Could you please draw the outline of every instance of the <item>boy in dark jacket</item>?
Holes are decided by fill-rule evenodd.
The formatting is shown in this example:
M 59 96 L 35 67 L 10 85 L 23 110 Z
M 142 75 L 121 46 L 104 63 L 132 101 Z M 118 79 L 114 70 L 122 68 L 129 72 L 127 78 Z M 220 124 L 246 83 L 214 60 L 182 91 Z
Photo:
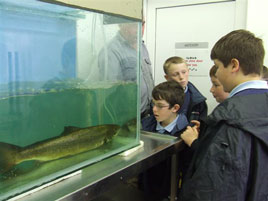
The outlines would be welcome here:
M 142 129 L 146 131 L 155 132 L 166 134 L 174 136 L 179 136 L 188 124 L 187 117 L 183 114 L 177 114 L 184 100 L 184 91 L 181 85 L 174 81 L 168 81 L 160 84 L 155 87 L 152 92 L 153 104 L 153 115 L 150 116 L 142 120 Z
M 216 74 L 217 77 L 223 86 L 225 91 L 230 93 L 229 97 L 215 108 L 211 115 L 204 121 L 205 125 L 200 132 L 201 137 L 198 148 L 195 153 L 187 173 L 180 198 L 181 201 L 227 201 L 258 201 L 267 200 L 268 194 L 267 188 L 268 184 L 268 172 L 267 168 L 268 160 L 268 90 L 267 83 L 261 79 L 264 55 L 264 48 L 261 39 L 257 38 L 251 33 L 245 30 L 237 30 L 231 32 L 220 39 L 214 46 L 211 52 L 211 58 L 218 68 Z M 182 135 L 196 135 L 196 129 L 188 127 Z
M 189 123 L 186 117 L 183 113 L 177 113 L 183 104 L 185 94 L 182 86 L 178 82 L 171 80 L 172 81 L 167 81 L 160 84 L 155 87 L 152 92 L 153 104 L 153 115 L 143 119 L 142 122 L 142 129 L 146 131 L 155 132 L 168 135 L 179 137 L 181 133 L 185 130 Z M 146 193 L 156 195 L 160 198 L 167 198 L 170 192 L 170 160 L 166 160 L 145 172 L 143 176 L 143 187 Z M 182 153 L 181 159 L 183 165 L 179 167 L 181 167 L 185 172 L 189 165 L 190 161 L 192 157 L 192 151 L 186 146 Z
M 185 94 L 184 103 L 181 107 L 179 113 L 181 113 L 185 114 L 189 122 L 192 120 L 199 120 L 206 117 L 207 115 L 207 108 L 206 99 L 192 83 L 188 81 L 189 74 L 189 70 L 186 62 L 183 58 L 175 56 L 167 59 L 164 64 L 163 67 L 165 74 L 166 81 L 167 80 L 173 80 L 181 84 L 181 85 L 184 89 Z

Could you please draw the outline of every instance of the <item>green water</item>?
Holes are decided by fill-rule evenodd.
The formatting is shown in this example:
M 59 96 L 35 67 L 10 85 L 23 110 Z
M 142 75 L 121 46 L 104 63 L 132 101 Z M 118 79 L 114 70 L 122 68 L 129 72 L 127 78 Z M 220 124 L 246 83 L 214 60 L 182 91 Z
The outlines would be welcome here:
M 73 126 L 83 128 L 91 126 L 106 124 L 116 124 L 122 126 L 137 117 L 137 85 L 133 83 L 121 83 L 112 85 L 90 88 L 85 88 L 55 89 L 29 94 L 30 93 L 1 97 L 0 102 L 0 142 L 7 143 L 23 147 L 38 142 L 58 136 L 61 134 L 66 126 Z M 6 199 L 33 187 L 40 185 L 54 179 L 85 166 L 137 145 L 139 141 L 139 135 L 136 129 L 129 131 L 122 129 L 116 137 L 110 142 L 96 149 L 69 157 L 43 163 L 36 161 L 32 161 L 24 162 L 13 167 L 8 171 L 0 174 L 0 199 Z

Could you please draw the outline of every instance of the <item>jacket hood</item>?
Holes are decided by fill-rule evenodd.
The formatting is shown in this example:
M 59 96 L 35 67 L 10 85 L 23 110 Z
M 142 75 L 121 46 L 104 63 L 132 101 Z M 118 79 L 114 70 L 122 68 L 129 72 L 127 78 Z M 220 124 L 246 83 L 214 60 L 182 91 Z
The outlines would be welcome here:
M 215 108 L 211 115 L 209 115 L 205 122 L 210 125 L 215 125 L 222 121 L 224 121 L 229 125 L 243 130 L 256 137 L 262 141 L 268 146 L 268 93 L 258 94 L 245 95 L 248 97 L 242 96 L 235 96 L 227 99 L 222 103 Z

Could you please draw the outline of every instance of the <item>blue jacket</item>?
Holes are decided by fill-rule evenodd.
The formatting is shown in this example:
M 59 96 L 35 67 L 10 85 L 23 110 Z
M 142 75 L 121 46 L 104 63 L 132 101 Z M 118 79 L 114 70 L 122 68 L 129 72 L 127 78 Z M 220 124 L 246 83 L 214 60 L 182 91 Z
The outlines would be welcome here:
M 189 122 L 192 120 L 198 120 L 203 119 L 207 117 L 207 113 L 208 107 L 207 109 L 206 99 L 199 91 L 191 82 L 188 82 L 188 90 L 190 94 L 190 101 L 187 112 L 187 115 L 186 115 Z

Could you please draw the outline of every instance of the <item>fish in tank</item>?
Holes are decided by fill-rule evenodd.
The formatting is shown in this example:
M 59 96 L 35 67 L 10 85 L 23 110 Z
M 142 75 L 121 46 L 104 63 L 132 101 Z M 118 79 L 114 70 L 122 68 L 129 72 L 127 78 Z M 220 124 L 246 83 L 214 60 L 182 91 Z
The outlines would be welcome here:
M 111 79 L 109 75 L 114 74 L 116 68 L 115 64 L 108 62 L 109 50 L 108 46 L 117 34 L 122 24 L 126 23 L 131 24 L 136 29 L 134 43 L 139 47 L 140 41 L 141 23 L 134 20 L 107 14 L 56 5 L 35 0 L 0 0 L 0 118 L 0 200 L 5 200 L 82 168 L 133 147 L 139 144 L 139 88 L 139 48 L 134 51 L 131 58 L 125 59 L 121 62 L 136 66 L 133 72 L 128 71 L 119 78 Z M 100 57 L 105 61 L 100 70 Z
M 115 125 L 99 125 L 85 128 L 69 127 L 65 127 L 63 133 L 59 137 L 55 137 L 50 139 L 35 143 L 22 148 L 18 146 L 6 143 L 0 142 L 0 155 L 2 156 L 2 160 L 0 166 L 0 172 L 2 173 L 6 172 L 14 166 L 23 162 L 26 161 L 36 160 L 41 162 L 54 160 L 65 157 L 71 156 L 94 149 L 112 140 L 113 136 L 116 134 L 120 127 L 121 126 Z

